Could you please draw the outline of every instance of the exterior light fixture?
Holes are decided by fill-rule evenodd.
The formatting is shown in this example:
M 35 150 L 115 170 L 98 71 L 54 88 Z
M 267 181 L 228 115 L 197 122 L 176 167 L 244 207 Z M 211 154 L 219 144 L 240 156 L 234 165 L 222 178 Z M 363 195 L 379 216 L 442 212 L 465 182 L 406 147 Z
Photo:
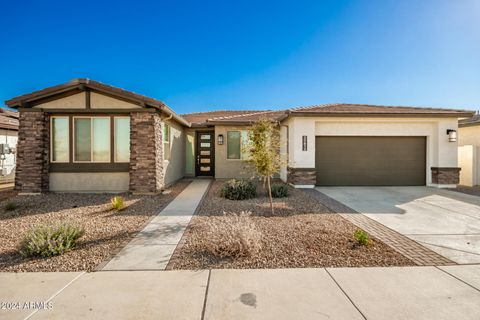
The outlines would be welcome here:
M 457 131 L 452 129 L 447 129 L 446 132 L 448 136 L 449 142 L 456 142 L 457 140 Z
M 223 145 L 224 143 L 224 136 L 223 134 L 219 134 L 218 137 L 218 141 L 217 139 L 218 145 Z
M 303 136 L 302 137 L 302 151 L 307 151 L 307 136 L 305 135 Z

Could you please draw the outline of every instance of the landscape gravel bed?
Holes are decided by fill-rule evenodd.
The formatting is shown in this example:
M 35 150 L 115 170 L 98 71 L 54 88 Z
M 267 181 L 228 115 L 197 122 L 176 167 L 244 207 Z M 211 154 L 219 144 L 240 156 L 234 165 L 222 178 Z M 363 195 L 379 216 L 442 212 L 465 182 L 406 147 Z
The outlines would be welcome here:
M 127 208 L 118 212 L 110 210 L 110 200 L 113 195 L 109 194 L 89 194 L 49 193 L 36 196 L 16 196 L 0 203 L 0 271 L 11 271 L 15 272 L 24 271 L 92 271 L 100 264 L 108 260 L 116 253 L 157 214 L 169 203 L 188 185 L 189 181 L 181 180 L 169 188 L 169 192 L 156 195 L 135 195 L 123 194 Z M 32 227 L 37 225 L 57 221 L 70 221 L 84 227 L 85 233 L 83 237 L 79 239 L 75 248 L 59 256 L 48 258 L 24 258 L 17 252 L 24 234 Z M 15 202 L 17 209 L 10 211 L 5 209 L 6 202 Z
M 167 269 L 241 268 L 287 268 L 377 266 L 404 266 L 416 264 L 377 239 L 369 246 L 358 246 L 352 235 L 358 228 L 337 214 L 332 212 L 319 201 L 303 190 L 290 188 L 288 197 L 275 199 L 275 216 L 270 213 L 268 198 L 261 185 L 259 185 L 257 198 L 238 201 L 224 199 L 219 195 L 222 181 L 215 181 L 198 209 L 189 226 Z M 235 258 L 218 258 L 202 250 L 203 245 L 199 239 L 208 240 L 215 231 L 207 219 L 228 219 L 223 213 L 238 213 L 242 211 L 252 211 L 251 219 L 262 235 L 260 253 L 251 256 Z

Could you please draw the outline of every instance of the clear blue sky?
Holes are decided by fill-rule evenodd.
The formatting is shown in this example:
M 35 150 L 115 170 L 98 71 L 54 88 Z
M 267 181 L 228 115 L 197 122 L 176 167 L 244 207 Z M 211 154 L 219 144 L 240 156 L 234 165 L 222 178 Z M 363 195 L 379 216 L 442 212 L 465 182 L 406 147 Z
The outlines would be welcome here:
M 480 109 L 480 0 L 442 0 L 272 1 L 150 1 L 46 1 L 1 1 L 0 10 L 0 100 L 67 81 L 73 78 L 86 77 L 144 94 L 164 101 L 179 113 L 219 109 L 280 108 L 304 105 L 341 102 L 398 105 L 412 105 Z

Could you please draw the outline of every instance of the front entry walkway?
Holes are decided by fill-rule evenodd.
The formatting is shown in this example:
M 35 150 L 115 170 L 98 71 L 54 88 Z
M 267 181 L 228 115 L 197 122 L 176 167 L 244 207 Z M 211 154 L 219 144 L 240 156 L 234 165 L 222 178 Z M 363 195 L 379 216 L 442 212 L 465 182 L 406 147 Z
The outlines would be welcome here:
M 473 196 L 446 190 L 424 187 L 320 187 L 318 191 L 342 203 L 369 218 L 374 220 L 373 224 L 381 224 L 403 235 L 440 255 L 441 255 L 458 264 L 480 263 L 480 197 Z
M 211 180 L 194 180 L 164 209 L 140 232 L 136 236 L 132 241 L 115 256 L 102 270 L 164 270 L 190 221 L 196 209 L 210 185 Z

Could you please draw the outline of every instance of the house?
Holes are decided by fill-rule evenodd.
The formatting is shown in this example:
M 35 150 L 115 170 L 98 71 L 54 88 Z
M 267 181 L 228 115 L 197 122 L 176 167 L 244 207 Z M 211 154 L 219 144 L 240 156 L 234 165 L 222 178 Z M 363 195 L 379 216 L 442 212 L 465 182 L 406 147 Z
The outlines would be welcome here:
M 459 146 L 458 153 L 459 167 L 461 167 L 460 180 L 460 185 L 471 186 L 480 185 L 480 115 L 477 114 L 470 118 L 459 120 L 459 133 L 458 142 Z
M 14 152 L 17 144 L 18 134 L 18 127 L 19 123 L 18 118 L 18 112 L 11 111 L 6 109 L 0 109 L 0 184 L 11 183 L 14 181 L 15 175 L 16 158 Z
M 287 160 L 280 173 L 281 179 L 297 187 L 312 187 L 316 185 L 424 185 L 442 187 L 457 185 L 459 177 L 456 142 L 454 135 L 458 129 L 458 119 L 473 116 L 472 112 L 463 110 L 342 104 L 321 105 L 283 110 L 219 111 L 179 115 L 161 101 L 88 79 L 75 79 L 70 82 L 20 96 L 6 101 L 7 106 L 18 109 L 20 116 L 16 187 L 21 193 L 38 193 L 48 191 L 81 192 L 112 192 L 155 193 L 184 176 L 226 178 L 252 176 L 246 169 L 246 157 L 241 146 L 248 142 L 248 127 L 262 117 L 280 123 L 281 153 Z

